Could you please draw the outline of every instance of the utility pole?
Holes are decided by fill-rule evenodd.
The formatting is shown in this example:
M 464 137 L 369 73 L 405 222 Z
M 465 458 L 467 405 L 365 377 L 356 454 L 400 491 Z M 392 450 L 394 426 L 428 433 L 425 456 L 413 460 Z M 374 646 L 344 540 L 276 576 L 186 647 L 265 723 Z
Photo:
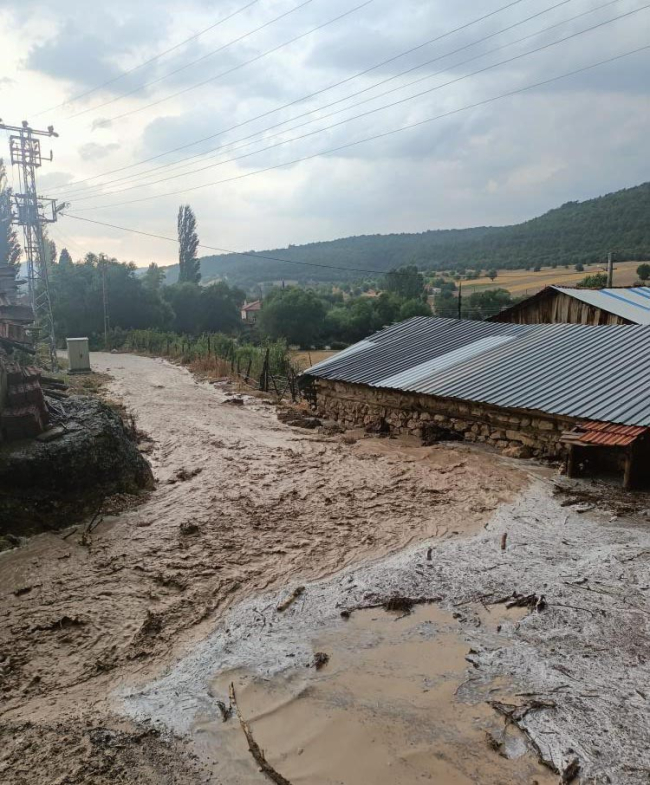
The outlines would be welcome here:
M 457 318 L 460 319 L 463 317 L 461 316 L 462 310 L 462 281 L 459 281 L 458 292 L 458 314 Z
M 51 125 L 45 131 L 32 129 L 26 120 L 19 126 L 13 126 L 2 123 L 0 118 L 0 129 L 13 132 L 10 137 L 10 148 L 11 164 L 19 167 L 19 192 L 13 195 L 15 211 L 11 222 L 22 227 L 27 267 L 28 294 L 33 311 L 37 330 L 37 344 L 42 344 L 46 350 L 51 370 L 58 370 L 56 342 L 48 278 L 48 254 L 46 249 L 43 228 L 45 224 L 56 222 L 59 212 L 65 205 L 57 206 L 56 200 L 39 198 L 36 186 L 36 171 L 42 164 L 40 137 L 59 137 Z M 48 160 L 52 160 L 52 152 Z
M 108 304 L 108 298 L 106 280 L 106 273 L 107 261 L 105 257 L 102 257 L 100 261 L 102 268 L 102 291 L 103 305 L 104 327 L 104 349 L 108 351 L 108 338 L 107 338 L 109 327 Z
M 612 288 L 613 284 L 613 256 L 612 252 L 609 252 L 607 258 L 607 288 Z

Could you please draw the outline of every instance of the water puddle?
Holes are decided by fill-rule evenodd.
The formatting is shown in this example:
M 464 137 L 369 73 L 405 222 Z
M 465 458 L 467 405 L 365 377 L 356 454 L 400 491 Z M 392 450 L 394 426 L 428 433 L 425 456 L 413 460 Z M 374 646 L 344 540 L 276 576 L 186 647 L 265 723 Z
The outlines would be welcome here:
M 478 694 L 474 703 L 462 702 L 456 692 L 474 673 L 465 658 L 469 646 L 457 635 L 458 623 L 435 605 L 419 606 L 407 617 L 377 609 L 358 612 L 312 642 L 314 652 L 325 652 L 330 660 L 320 669 L 298 660 L 281 675 L 269 680 L 242 669 L 223 673 L 210 685 L 213 696 L 226 701 L 230 682 L 234 683 L 240 709 L 270 764 L 293 784 L 306 783 L 313 785 L 413 785 L 431 781 L 443 785 L 507 785 L 511 783 L 555 783 L 557 779 L 528 752 L 523 738 L 510 740 L 506 747 L 513 760 L 500 755 L 488 744 L 488 733 L 503 734 L 503 722 Z M 251 756 L 236 716 L 225 722 L 199 719 L 194 726 L 194 736 L 203 753 L 211 758 L 221 780 L 236 785 L 255 785 L 266 781 Z M 498 692 L 501 700 L 506 694 L 502 687 Z

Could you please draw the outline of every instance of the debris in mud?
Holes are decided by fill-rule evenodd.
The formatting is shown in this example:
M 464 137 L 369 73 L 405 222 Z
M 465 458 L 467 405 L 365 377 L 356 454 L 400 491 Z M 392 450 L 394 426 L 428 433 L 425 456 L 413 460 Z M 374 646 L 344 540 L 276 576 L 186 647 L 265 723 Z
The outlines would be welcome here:
M 533 593 L 525 595 L 515 592 L 509 597 L 500 599 L 495 604 L 505 603 L 506 608 L 525 607 L 539 611 L 544 610 L 547 606 L 547 602 L 544 595 L 538 595 Z
M 193 521 L 183 521 L 179 527 L 180 534 L 184 536 L 188 536 L 193 535 L 199 533 L 200 529 L 199 525 Z
M 236 695 L 233 682 L 231 683 L 229 692 L 230 702 L 236 712 L 239 719 L 241 728 L 247 740 L 248 746 L 262 773 L 269 779 L 277 785 L 291 785 L 291 783 L 271 766 L 266 759 L 264 753 L 254 739 L 251 729 L 244 719 L 236 699 Z
M 410 614 L 415 606 L 425 604 L 429 604 L 437 602 L 442 598 L 438 596 L 432 597 L 420 597 L 414 598 L 398 595 L 396 595 L 387 599 L 374 602 L 363 603 L 353 607 L 342 610 L 340 613 L 341 618 L 349 619 L 354 611 L 376 608 L 382 608 L 388 612 L 396 612 L 406 616 Z
M 297 599 L 303 594 L 305 590 L 305 586 L 297 586 L 293 591 L 290 596 L 277 606 L 277 612 L 283 612 L 289 608 L 295 601 Z
M 576 756 L 565 768 L 562 773 L 561 781 L 562 785 L 567 785 L 575 780 L 578 775 L 580 771 L 580 764 L 579 760 Z
M 167 480 L 167 484 L 174 484 L 178 482 L 184 482 L 189 480 L 193 478 L 199 474 L 203 471 L 202 467 L 196 467 L 190 470 L 183 468 L 177 471 L 175 475 Z
M 300 409 L 294 408 L 283 408 L 278 411 L 277 416 L 279 421 L 287 425 L 294 427 L 298 427 L 308 429 L 314 429 L 319 427 L 323 424 L 320 419 Z
M 227 405 L 244 406 L 244 399 L 240 397 L 231 397 L 233 398 L 228 398 L 223 401 L 221 405 Z
M 136 725 L 107 717 L 98 725 L 83 716 L 77 716 L 73 722 L 44 724 L 29 721 L 21 723 L 0 723 L 0 780 L 15 785 L 34 785 L 47 782 L 53 785 L 112 785 L 116 783 L 137 783 L 141 785 L 198 785 L 205 782 L 196 763 L 180 741 L 172 737 L 162 737 L 155 728 L 144 725 Z
M 70 617 L 66 615 L 47 623 L 34 625 L 31 629 L 32 632 L 45 631 L 55 631 L 73 628 L 83 626 L 86 622 L 78 617 Z
M 227 722 L 230 718 L 232 716 L 233 708 L 232 704 L 226 706 L 225 702 L 221 700 L 217 700 L 216 703 L 222 717 L 222 722 Z
M 324 667 L 329 663 L 330 657 L 327 653 L 323 652 L 315 652 L 311 666 L 315 668 L 316 670 L 320 670 Z

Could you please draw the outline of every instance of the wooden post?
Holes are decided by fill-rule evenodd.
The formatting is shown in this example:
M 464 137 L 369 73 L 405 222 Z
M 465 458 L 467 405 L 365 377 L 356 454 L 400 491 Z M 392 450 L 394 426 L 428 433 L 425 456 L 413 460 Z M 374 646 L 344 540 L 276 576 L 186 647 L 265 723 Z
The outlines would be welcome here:
M 567 477 L 572 478 L 576 476 L 576 468 L 577 468 L 575 452 L 575 446 L 572 444 L 568 444 L 567 470 Z
M 625 490 L 632 490 L 635 486 L 635 477 L 634 475 L 636 467 L 634 445 L 630 445 L 626 450 L 624 473 L 623 486 Z

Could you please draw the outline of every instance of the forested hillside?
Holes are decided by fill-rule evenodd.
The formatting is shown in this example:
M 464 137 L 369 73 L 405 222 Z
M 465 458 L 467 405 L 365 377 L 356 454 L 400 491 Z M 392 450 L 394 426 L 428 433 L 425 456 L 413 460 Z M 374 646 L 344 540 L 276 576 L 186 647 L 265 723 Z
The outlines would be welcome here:
M 650 182 L 641 185 L 582 202 L 570 202 L 541 216 L 517 225 L 501 227 L 482 227 L 458 230 L 438 230 L 421 233 L 362 236 L 259 252 L 282 259 L 354 268 L 386 270 L 415 262 L 421 269 L 530 268 L 539 265 L 583 263 L 602 260 L 607 251 L 616 250 L 620 259 L 650 260 Z M 369 277 L 366 273 L 344 272 L 235 255 L 202 257 L 201 266 L 203 283 L 224 276 L 233 284 L 249 287 L 259 283 L 286 278 L 304 283 L 324 281 L 335 282 Z M 177 267 L 167 269 L 167 283 L 177 280 Z

